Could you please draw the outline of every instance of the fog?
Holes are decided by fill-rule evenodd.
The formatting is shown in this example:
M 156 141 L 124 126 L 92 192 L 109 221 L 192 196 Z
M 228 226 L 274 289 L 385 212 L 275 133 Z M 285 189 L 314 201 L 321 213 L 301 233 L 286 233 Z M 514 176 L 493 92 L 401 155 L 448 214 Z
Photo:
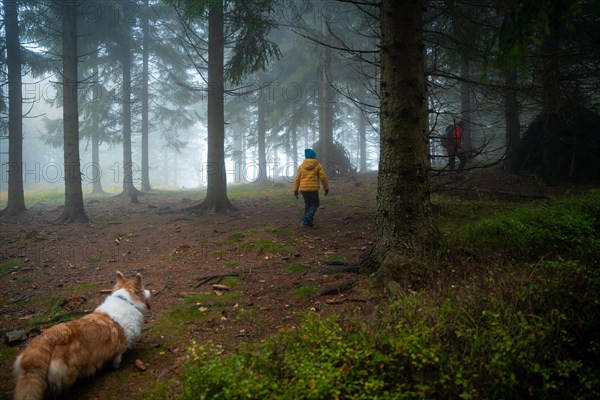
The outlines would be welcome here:
M 379 36 L 378 15 L 343 1 L 275 1 L 271 12 L 229 2 L 225 10 L 224 83 L 225 170 L 228 185 L 277 180 L 290 182 L 306 148 L 326 143 L 327 153 L 317 155 L 328 162 L 332 175 L 344 175 L 377 170 L 379 153 Z M 195 189 L 204 187 L 213 168 L 208 161 L 208 126 L 207 103 L 213 89 L 208 84 L 208 20 L 205 12 L 181 18 L 188 11 L 157 1 L 81 1 L 78 10 L 78 80 L 80 157 L 84 194 L 97 190 L 93 183 L 101 183 L 101 190 L 110 193 L 121 193 L 124 179 L 124 140 L 126 127 L 131 127 L 132 184 L 143 190 L 145 139 L 147 134 L 147 174 L 151 189 Z M 468 28 L 481 35 L 458 49 L 443 38 L 456 38 L 458 19 L 449 3 L 433 3 L 426 13 L 426 64 L 428 73 L 429 145 L 432 170 L 444 170 L 449 161 L 440 141 L 447 126 L 458 120 L 468 122 L 470 167 L 491 166 L 501 162 L 506 150 L 506 130 L 502 71 L 490 67 L 484 51 L 494 39 L 495 29 L 476 24 Z M 62 83 L 61 2 L 23 2 L 19 7 L 23 117 L 23 177 L 25 190 L 63 190 Z M 8 81 L 7 30 L 2 24 L 0 131 L 0 203 L 6 203 L 10 166 L 8 158 Z M 538 88 L 520 92 L 518 129 L 523 130 L 541 111 Z M 244 38 L 249 23 L 234 20 L 236 15 L 255 16 L 268 28 Z M 500 26 L 503 16 L 486 9 L 490 23 Z M 532 87 L 536 76 L 524 76 L 522 88 Z M 468 53 L 468 47 L 480 51 Z

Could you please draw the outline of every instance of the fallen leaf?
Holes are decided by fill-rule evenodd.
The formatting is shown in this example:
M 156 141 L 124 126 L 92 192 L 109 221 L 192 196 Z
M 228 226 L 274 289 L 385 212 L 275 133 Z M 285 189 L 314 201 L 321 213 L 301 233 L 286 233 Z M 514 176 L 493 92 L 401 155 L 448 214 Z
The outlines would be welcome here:
M 141 371 L 145 371 L 147 369 L 145 364 L 144 363 L 144 362 L 139 359 L 136 359 L 134 362 L 136 368 Z
M 204 312 L 208 311 L 208 308 L 206 307 L 200 307 L 199 310 L 200 312 Z

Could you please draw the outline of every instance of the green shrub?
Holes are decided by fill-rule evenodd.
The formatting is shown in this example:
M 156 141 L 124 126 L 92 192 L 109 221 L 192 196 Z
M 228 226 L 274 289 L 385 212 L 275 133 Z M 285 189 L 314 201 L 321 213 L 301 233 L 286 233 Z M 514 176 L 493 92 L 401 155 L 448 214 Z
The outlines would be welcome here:
M 473 252 L 480 255 L 497 254 L 516 259 L 536 260 L 543 258 L 571 258 L 587 260 L 597 263 L 600 259 L 600 191 L 595 191 L 583 199 L 569 199 L 547 204 L 536 208 L 520 208 L 508 214 L 499 214 L 467 226 L 458 234 L 458 242 L 467 243 Z
M 497 399 L 553 399 L 600 398 L 600 255 L 600 190 L 581 200 L 565 200 L 536 208 L 524 208 L 471 224 L 453 238 L 455 245 L 484 259 L 487 253 L 494 253 L 510 261 L 481 266 L 451 290 L 430 292 L 425 289 L 402 298 L 366 321 L 344 319 L 312 313 L 295 329 L 226 352 L 213 344 L 193 345 L 182 373 L 182 399 Z M 431 280 L 446 282 L 443 268 L 431 267 L 428 274 L 438 273 Z
M 450 300 L 436 305 L 415 294 L 394 304 L 377 320 L 364 322 L 343 320 L 311 314 L 297 328 L 256 343 L 240 347 L 230 354 L 224 354 L 221 348 L 210 344 L 192 346 L 184 371 L 182 399 L 243 399 L 258 398 L 281 399 L 386 399 L 564 398 L 597 394 L 598 384 L 597 372 L 598 353 L 587 359 L 573 357 L 570 351 L 574 335 L 564 314 L 554 309 L 540 315 L 524 313 L 498 298 L 492 298 L 483 304 L 482 309 L 469 308 Z

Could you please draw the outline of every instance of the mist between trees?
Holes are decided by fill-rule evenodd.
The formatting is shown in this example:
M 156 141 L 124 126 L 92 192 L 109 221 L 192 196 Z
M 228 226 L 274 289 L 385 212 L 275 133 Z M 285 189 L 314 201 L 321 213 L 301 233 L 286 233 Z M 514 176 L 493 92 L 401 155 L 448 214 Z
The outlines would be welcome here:
M 122 183 L 124 179 L 129 183 L 137 184 L 141 183 L 141 169 L 139 164 L 133 162 L 130 167 L 132 174 L 128 177 L 123 177 L 123 166 L 118 162 L 103 167 L 97 163 L 89 162 L 82 165 L 71 166 L 56 162 L 41 163 L 37 162 L 24 162 L 19 165 L 10 162 L 0 165 L 0 183 L 5 184 L 9 181 L 9 176 L 15 174 L 22 175 L 25 188 L 31 187 L 42 184 L 51 186 L 58 183 L 62 185 L 63 181 L 73 174 L 73 169 L 78 168 L 81 172 L 82 184 L 91 184 L 102 181 L 115 184 Z M 207 183 L 209 175 L 221 176 L 225 176 L 227 182 L 235 184 L 248 184 L 262 182 L 282 182 L 291 184 L 294 180 L 297 166 L 293 163 L 283 164 L 268 162 L 263 165 L 253 162 L 244 163 L 230 162 L 225 164 L 224 175 L 220 171 L 220 163 L 200 163 L 196 175 L 198 179 L 196 188 L 200 188 Z M 326 163 L 324 167 L 327 174 L 335 174 L 340 169 L 336 163 Z
M 303 81 L 296 82 L 292 81 L 281 82 L 277 81 L 271 81 L 262 83 L 251 83 L 243 88 L 232 91 L 228 94 L 233 102 L 257 102 L 263 99 L 270 103 L 280 101 L 290 103 L 310 101 L 315 102 L 334 102 L 339 101 L 333 96 L 321 100 L 319 96 L 320 86 L 325 83 L 318 81 L 309 82 Z M 91 82 L 80 85 L 77 92 L 79 101 L 91 104 L 97 103 L 102 104 L 107 101 L 116 102 L 127 101 L 133 103 L 139 102 L 142 91 L 141 84 L 130 86 L 129 91 L 131 98 L 124 100 L 122 86 L 117 84 L 111 87 L 107 87 L 97 82 Z M 65 99 L 63 87 L 50 82 L 24 82 L 21 86 L 21 90 L 24 100 L 31 105 L 40 102 L 53 103 L 62 103 Z M 197 101 L 206 101 L 211 93 L 223 91 L 225 87 L 217 87 L 213 85 L 207 85 L 204 89 L 198 90 Z M 4 86 L 8 88 L 7 92 L 13 90 L 12 83 L 8 83 Z M 5 135 L 8 133 L 3 131 L 0 135 Z
M 594 125 L 574 126 L 574 122 L 594 120 L 598 109 L 597 82 L 597 0 L 562 3 L 543 1 L 527 7 L 517 4 L 458 1 L 426 2 L 426 7 L 405 9 L 401 3 L 392 6 L 401 10 L 388 27 L 384 27 L 383 1 L 258 0 L 246 1 L 146 0 L 2 1 L 0 115 L 0 203 L 7 199 L 6 215 L 26 211 L 23 185 L 65 183 L 66 207 L 79 216 L 70 219 L 85 221 L 80 184 L 92 186 L 92 194 L 104 193 L 103 183 L 127 196 L 150 192 L 155 188 L 207 188 L 205 208 L 222 211 L 230 207 L 225 183 L 290 182 L 295 167 L 302 162 L 304 148 L 315 147 L 319 160 L 333 176 L 376 170 L 395 160 L 382 157 L 388 146 L 399 146 L 389 152 L 412 170 L 415 164 L 399 152 L 414 145 L 419 145 L 419 169 L 441 174 L 452 172 L 457 156 L 460 170 L 494 167 L 509 172 L 543 172 L 545 182 L 554 184 L 561 179 L 596 177 L 598 146 Z M 408 40 L 415 40 L 422 54 L 395 54 L 388 82 L 418 66 L 418 73 L 402 79 L 407 84 L 384 93 L 383 61 Z M 460 144 L 451 149 L 444 144 L 448 127 L 458 122 L 464 126 Z M 523 133 L 539 119 L 553 140 L 544 140 L 534 131 Z M 399 32 L 410 11 L 419 33 Z M 383 122 L 399 122 L 389 129 L 393 140 L 384 141 Z M 382 115 L 384 94 L 390 99 L 393 109 Z M 390 47 L 383 46 L 384 33 L 392 33 Z M 80 164 L 81 177 L 67 166 Z M 402 103 L 417 92 L 414 102 Z M 16 166 L 22 164 L 22 183 Z M 390 166 L 389 171 L 398 171 L 405 167 Z M 543 29 L 551 19 L 554 25 Z

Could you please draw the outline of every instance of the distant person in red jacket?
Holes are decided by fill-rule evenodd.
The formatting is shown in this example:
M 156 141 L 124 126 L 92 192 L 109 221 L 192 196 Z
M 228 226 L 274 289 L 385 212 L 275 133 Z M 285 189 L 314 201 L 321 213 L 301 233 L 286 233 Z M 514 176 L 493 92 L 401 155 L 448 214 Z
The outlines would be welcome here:
M 320 204 L 319 199 L 319 195 L 320 183 L 323 183 L 324 193 L 327 197 L 329 190 L 329 184 L 327 176 L 321 164 L 316 159 L 317 156 L 315 151 L 309 148 L 305 150 L 305 159 L 298 169 L 295 178 L 293 188 L 295 197 L 298 198 L 299 190 L 302 194 L 305 205 L 305 212 L 302 219 L 303 225 L 311 227 L 314 225 L 314 216 Z
M 462 170 L 467 162 L 467 158 L 462 146 L 462 137 L 464 129 L 461 123 L 457 122 L 448 126 L 445 131 L 445 135 L 441 138 L 441 144 L 445 149 L 449 158 L 448 169 L 451 171 L 455 170 L 455 159 L 457 156 L 460 162 L 457 170 Z

